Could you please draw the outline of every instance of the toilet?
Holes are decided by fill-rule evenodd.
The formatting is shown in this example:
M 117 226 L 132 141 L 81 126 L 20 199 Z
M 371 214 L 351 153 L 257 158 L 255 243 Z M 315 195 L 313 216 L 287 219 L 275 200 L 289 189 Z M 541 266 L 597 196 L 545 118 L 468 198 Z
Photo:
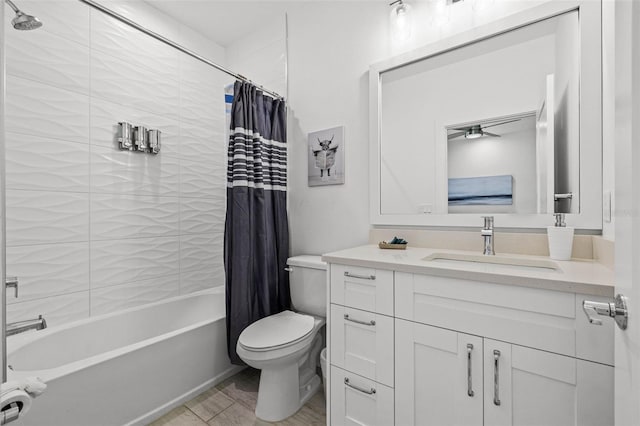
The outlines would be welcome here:
M 256 416 L 263 420 L 273 422 L 282 420 L 294 414 L 314 395 L 321 385 L 321 380 L 316 371 L 319 354 L 323 347 L 323 337 L 318 332 L 325 323 L 327 290 L 326 265 L 319 256 L 304 255 L 289 258 L 287 262 L 290 270 L 290 288 L 293 311 L 286 311 L 263 318 L 247 327 L 240 335 L 236 348 L 237 354 L 248 365 L 261 371 L 257 404 L 255 412 Z

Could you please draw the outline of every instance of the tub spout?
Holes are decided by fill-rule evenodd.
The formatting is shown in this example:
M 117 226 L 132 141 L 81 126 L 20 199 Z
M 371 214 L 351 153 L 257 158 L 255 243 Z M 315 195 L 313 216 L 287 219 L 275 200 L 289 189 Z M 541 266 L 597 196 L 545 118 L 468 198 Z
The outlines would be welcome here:
M 47 328 L 47 324 L 45 320 L 41 314 L 37 319 L 26 320 L 7 324 L 6 333 L 7 336 L 18 334 L 30 330 L 41 330 Z

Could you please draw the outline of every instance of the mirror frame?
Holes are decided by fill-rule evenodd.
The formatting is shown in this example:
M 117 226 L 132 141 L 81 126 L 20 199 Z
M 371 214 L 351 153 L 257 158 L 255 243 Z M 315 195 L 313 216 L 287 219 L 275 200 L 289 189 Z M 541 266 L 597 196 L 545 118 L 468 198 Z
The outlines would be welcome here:
M 496 36 L 558 15 L 577 10 L 579 14 L 580 60 L 579 91 L 580 145 L 580 214 L 566 214 L 566 223 L 578 229 L 602 230 L 602 41 L 601 2 L 589 0 L 551 1 L 524 11 L 394 57 L 370 66 L 369 75 L 370 107 L 370 221 L 372 225 L 447 227 L 478 227 L 482 225 L 481 214 L 381 214 L 380 136 L 381 108 L 381 75 L 385 72 Z M 545 213 L 536 214 L 494 214 L 496 226 L 502 228 L 543 228 L 553 225 L 553 215 Z

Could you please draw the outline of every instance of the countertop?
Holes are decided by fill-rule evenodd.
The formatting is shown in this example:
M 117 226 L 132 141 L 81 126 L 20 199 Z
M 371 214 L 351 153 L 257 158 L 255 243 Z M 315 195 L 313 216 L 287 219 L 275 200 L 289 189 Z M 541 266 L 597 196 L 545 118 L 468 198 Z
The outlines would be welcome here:
M 437 253 L 480 254 L 473 252 L 427 248 L 409 247 L 405 250 L 380 249 L 377 245 L 366 245 L 325 254 L 321 257 L 326 262 L 377 269 L 384 269 L 410 273 L 416 273 L 437 276 L 528 287 L 608 297 L 614 298 L 614 272 L 596 261 L 585 260 L 553 261 L 558 266 L 557 270 L 530 268 L 474 262 L 445 262 L 424 260 L 424 258 Z M 507 254 L 497 254 L 497 256 L 525 259 L 549 259 L 548 257 Z

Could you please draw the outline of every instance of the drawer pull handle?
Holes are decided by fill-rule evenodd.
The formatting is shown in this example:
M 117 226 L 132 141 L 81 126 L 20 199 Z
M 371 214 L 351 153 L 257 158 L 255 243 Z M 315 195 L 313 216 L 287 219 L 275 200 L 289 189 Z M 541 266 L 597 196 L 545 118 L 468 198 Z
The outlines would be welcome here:
M 499 406 L 502 404 L 499 398 L 499 366 L 500 350 L 493 350 L 494 358 L 494 397 L 493 399 L 494 405 Z
M 473 397 L 474 396 L 474 392 L 472 388 L 472 356 L 473 344 L 469 343 L 466 345 L 467 349 L 467 360 L 468 386 L 467 393 L 469 397 Z
M 348 321 L 363 325 L 370 326 L 374 326 L 376 325 L 376 321 L 374 320 L 366 321 L 362 321 L 350 318 L 348 314 L 344 314 L 344 319 Z
M 369 395 L 376 394 L 376 389 L 374 388 L 370 388 L 369 390 L 361 388 L 361 387 L 351 384 L 348 378 L 344 377 L 344 384 L 349 387 L 356 390 Z
M 355 278 L 362 279 L 370 280 L 374 280 L 376 279 L 375 275 L 363 275 L 353 274 L 347 271 L 343 273 L 345 277 Z

